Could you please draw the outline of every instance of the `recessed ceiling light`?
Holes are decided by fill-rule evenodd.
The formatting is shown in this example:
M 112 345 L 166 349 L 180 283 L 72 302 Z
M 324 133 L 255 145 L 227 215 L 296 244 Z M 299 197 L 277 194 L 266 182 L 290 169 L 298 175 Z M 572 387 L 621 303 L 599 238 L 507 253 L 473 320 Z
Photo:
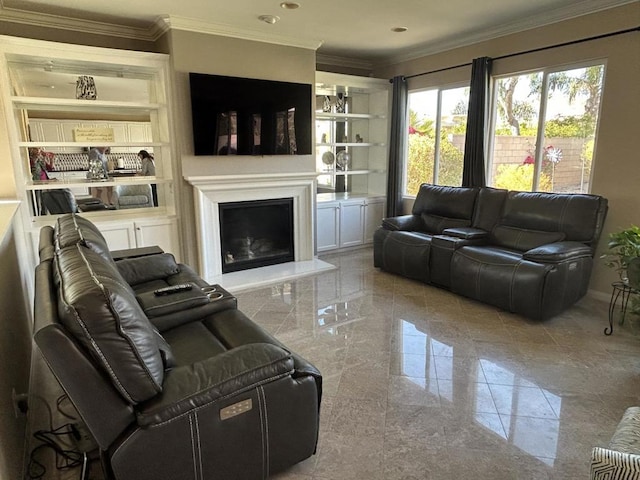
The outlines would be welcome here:
M 261 21 L 270 24 L 274 24 L 280 20 L 280 17 L 272 15 L 261 15 L 257 18 Z
M 399 33 L 405 32 L 409 29 L 406 27 L 394 27 L 390 30 L 397 33 Z
M 300 5 L 299 3 L 291 2 L 283 2 L 281 3 L 280 4 L 281 8 L 285 9 L 289 9 L 291 10 L 296 9 L 300 7 Z

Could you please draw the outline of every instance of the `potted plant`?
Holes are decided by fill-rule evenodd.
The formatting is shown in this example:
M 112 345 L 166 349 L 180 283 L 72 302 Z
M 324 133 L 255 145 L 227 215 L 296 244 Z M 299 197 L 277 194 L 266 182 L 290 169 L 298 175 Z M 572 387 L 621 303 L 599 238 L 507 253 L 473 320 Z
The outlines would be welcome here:
M 609 251 L 600 257 L 606 260 L 605 265 L 615 269 L 618 273 L 622 281 L 626 283 L 628 282 L 627 268 L 630 262 L 635 258 L 640 257 L 640 227 L 633 225 L 625 229 L 617 232 L 610 233 L 607 246 Z

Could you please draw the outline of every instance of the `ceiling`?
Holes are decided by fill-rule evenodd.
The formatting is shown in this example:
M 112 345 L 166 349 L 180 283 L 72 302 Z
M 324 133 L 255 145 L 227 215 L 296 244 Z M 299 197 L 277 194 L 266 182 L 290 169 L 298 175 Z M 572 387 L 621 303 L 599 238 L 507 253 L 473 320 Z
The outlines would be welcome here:
M 282 0 L 108 0 L 0 0 L 0 19 L 27 23 L 51 25 L 74 30 L 107 33 L 152 41 L 169 27 L 299 46 L 318 49 L 318 54 L 363 62 L 380 63 L 411 58 L 476 42 L 633 2 L 638 0 L 450 0 L 446 1 L 408 0 L 401 2 L 386 0 L 293 0 L 301 6 L 295 9 L 285 9 L 280 6 Z M 258 20 L 261 15 L 279 16 L 279 21 L 271 24 Z M 400 33 L 391 30 L 397 27 L 406 27 L 407 31 Z

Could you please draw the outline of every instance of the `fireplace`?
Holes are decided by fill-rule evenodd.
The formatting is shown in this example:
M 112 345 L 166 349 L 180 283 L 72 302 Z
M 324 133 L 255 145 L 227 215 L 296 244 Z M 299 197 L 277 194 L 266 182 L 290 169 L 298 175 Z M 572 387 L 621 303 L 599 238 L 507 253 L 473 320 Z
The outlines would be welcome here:
M 219 203 L 219 214 L 221 245 L 221 253 L 222 272 L 226 273 L 289 262 L 294 261 L 293 214 L 293 198 L 275 199 Z
M 227 288 L 237 291 L 246 288 L 251 288 L 315 273 L 335 269 L 333 265 L 314 258 L 314 238 L 313 229 L 315 217 L 316 172 L 253 173 L 249 174 L 203 175 L 184 176 L 193 187 L 197 230 L 199 271 L 209 283 L 218 283 Z M 222 250 L 222 236 L 220 230 L 220 205 L 226 203 L 281 199 L 292 199 L 293 237 L 293 261 L 252 269 L 232 272 L 223 274 Z

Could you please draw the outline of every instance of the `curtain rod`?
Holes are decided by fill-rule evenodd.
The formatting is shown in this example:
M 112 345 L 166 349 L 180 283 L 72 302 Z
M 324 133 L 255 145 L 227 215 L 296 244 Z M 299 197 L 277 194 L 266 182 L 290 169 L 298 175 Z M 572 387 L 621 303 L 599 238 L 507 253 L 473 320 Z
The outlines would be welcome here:
M 537 48 L 519 52 L 503 55 L 493 58 L 493 60 L 499 60 L 516 56 L 539 52 L 550 49 L 573 45 L 591 41 L 624 34 L 640 31 L 640 26 L 631 28 L 585 38 Z M 420 76 L 437 73 L 464 67 L 471 66 L 471 62 L 460 64 L 439 69 L 405 76 L 405 79 L 408 79 Z

